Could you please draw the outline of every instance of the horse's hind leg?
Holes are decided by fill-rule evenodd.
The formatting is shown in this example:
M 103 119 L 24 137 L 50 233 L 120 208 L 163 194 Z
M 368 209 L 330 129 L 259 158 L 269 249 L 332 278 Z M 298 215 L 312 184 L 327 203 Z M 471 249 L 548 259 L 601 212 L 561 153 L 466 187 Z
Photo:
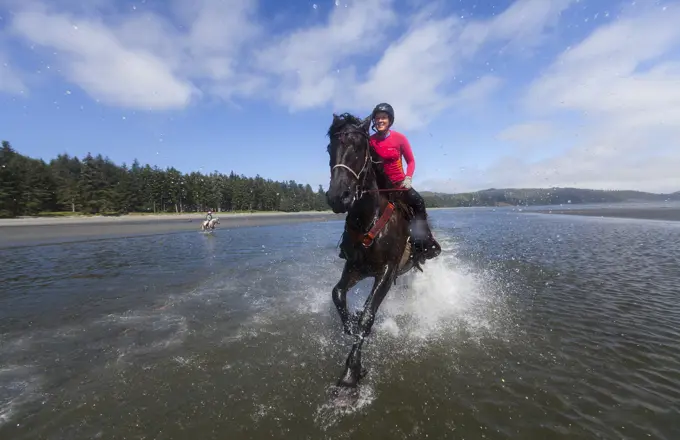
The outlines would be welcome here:
M 350 263 L 346 262 L 340 279 L 333 289 L 332 294 L 333 301 L 340 316 L 345 334 L 354 334 L 354 325 L 349 319 L 349 314 L 347 308 L 346 295 L 349 289 L 356 285 L 360 279 L 358 272 L 352 269 Z
M 354 344 L 346 362 L 346 367 L 341 379 L 340 379 L 337 386 L 352 387 L 356 387 L 359 381 L 364 374 L 361 365 L 361 352 L 364 341 L 370 335 L 373 323 L 378 309 L 386 295 L 390 289 L 396 274 L 396 265 L 389 264 L 385 269 L 380 277 L 376 278 L 373 288 L 367 299 L 362 313 L 358 323 L 358 333 Z

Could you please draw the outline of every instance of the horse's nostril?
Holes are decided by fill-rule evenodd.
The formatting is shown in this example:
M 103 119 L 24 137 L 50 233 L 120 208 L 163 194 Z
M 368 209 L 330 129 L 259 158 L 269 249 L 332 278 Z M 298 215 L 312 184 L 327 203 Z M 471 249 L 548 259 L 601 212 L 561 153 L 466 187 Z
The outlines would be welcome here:
M 342 194 L 341 196 L 343 200 L 349 199 L 351 195 L 349 190 L 345 190 Z

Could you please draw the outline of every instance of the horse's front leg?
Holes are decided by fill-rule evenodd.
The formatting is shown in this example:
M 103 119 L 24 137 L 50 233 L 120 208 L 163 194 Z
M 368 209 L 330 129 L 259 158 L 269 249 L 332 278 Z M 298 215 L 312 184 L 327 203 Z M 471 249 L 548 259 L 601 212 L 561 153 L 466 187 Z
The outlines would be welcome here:
M 340 279 L 333 289 L 332 294 L 333 301 L 340 316 L 345 334 L 355 334 L 354 328 L 356 326 L 350 321 L 347 306 L 346 296 L 349 289 L 356 285 L 361 278 L 360 274 L 352 268 L 352 264 L 350 262 L 346 262 Z
M 377 311 L 380 305 L 393 284 L 396 273 L 396 264 L 388 264 L 380 276 L 376 278 L 373 288 L 367 299 L 362 313 L 358 322 L 358 331 L 355 342 L 347 359 L 344 373 L 338 383 L 338 386 L 349 387 L 356 387 L 359 381 L 364 374 L 361 365 L 361 352 L 364 341 L 370 335 Z

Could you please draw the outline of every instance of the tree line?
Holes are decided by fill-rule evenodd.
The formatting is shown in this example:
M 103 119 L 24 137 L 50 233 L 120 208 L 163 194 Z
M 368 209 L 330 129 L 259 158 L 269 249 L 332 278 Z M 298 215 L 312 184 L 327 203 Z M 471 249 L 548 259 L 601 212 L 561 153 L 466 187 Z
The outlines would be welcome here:
M 142 165 L 136 160 L 129 166 L 116 164 L 101 155 L 92 156 L 89 152 L 83 159 L 62 153 L 49 162 L 24 156 L 13 149 L 9 142 L 3 141 L 0 150 L 0 217 L 12 217 L 60 212 L 92 214 L 122 214 L 134 212 L 164 213 L 203 212 L 209 209 L 220 211 L 278 211 L 291 212 L 329 209 L 321 185 L 315 192 L 311 187 L 294 181 L 280 182 L 264 178 L 214 172 L 207 175 L 197 172 L 185 174 L 172 167 L 161 169 L 156 166 Z M 454 207 L 524 205 L 543 205 L 640 201 L 680 200 L 680 192 L 669 194 L 658 194 L 635 191 L 609 191 L 574 188 L 526 188 L 522 189 L 490 189 L 473 192 L 453 194 L 421 192 L 427 207 Z
M 626 190 L 604 190 L 573 188 L 513 188 L 497 189 L 493 188 L 474 192 L 451 194 L 424 192 L 423 197 L 427 203 L 428 207 L 462 207 L 485 206 L 522 206 L 611 203 L 630 202 L 655 202 L 680 200 L 680 192 L 668 194 L 663 194 Z
M 198 172 L 183 173 L 172 167 L 161 169 L 156 166 L 142 165 L 136 160 L 129 166 L 125 164 L 119 166 L 100 154 L 95 156 L 89 153 L 81 159 L 67 154 L 60 154 L 49 162 L 24 156 L 16 151 L 8 141 L 3 141 L 0 151 L 0 217 L 14 217 L 53 212 L 65 212 L 92 214 L 124 214 L 134 212 L 164 213 L 203 212 L 209 209 L 220 211 L 277 211 L 292 212 L 329 209 L 321 185 L 316 192 L 309 184 L 303 184 L 293 181 L 281 182 L 261 177 L 246 177 L 232 172 L 228 175 L 215 172 L 206 175 Z

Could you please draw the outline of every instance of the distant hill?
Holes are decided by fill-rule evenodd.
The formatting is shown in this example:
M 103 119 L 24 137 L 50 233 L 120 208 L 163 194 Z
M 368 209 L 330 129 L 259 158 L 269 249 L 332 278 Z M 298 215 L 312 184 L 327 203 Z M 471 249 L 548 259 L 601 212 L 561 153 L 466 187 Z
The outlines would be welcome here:
M 492 188 L 474 192 L 450 194 L 424 191 L 421 193 L 425 200 L 428 207 L 505 206 L 516 206 L 605 203 L 630 202 L 680 201 L 680 191 L 669 194 L 661 194 L 629 190 L 600 190 L 573 188 L 523 188 L 499 189 Z

